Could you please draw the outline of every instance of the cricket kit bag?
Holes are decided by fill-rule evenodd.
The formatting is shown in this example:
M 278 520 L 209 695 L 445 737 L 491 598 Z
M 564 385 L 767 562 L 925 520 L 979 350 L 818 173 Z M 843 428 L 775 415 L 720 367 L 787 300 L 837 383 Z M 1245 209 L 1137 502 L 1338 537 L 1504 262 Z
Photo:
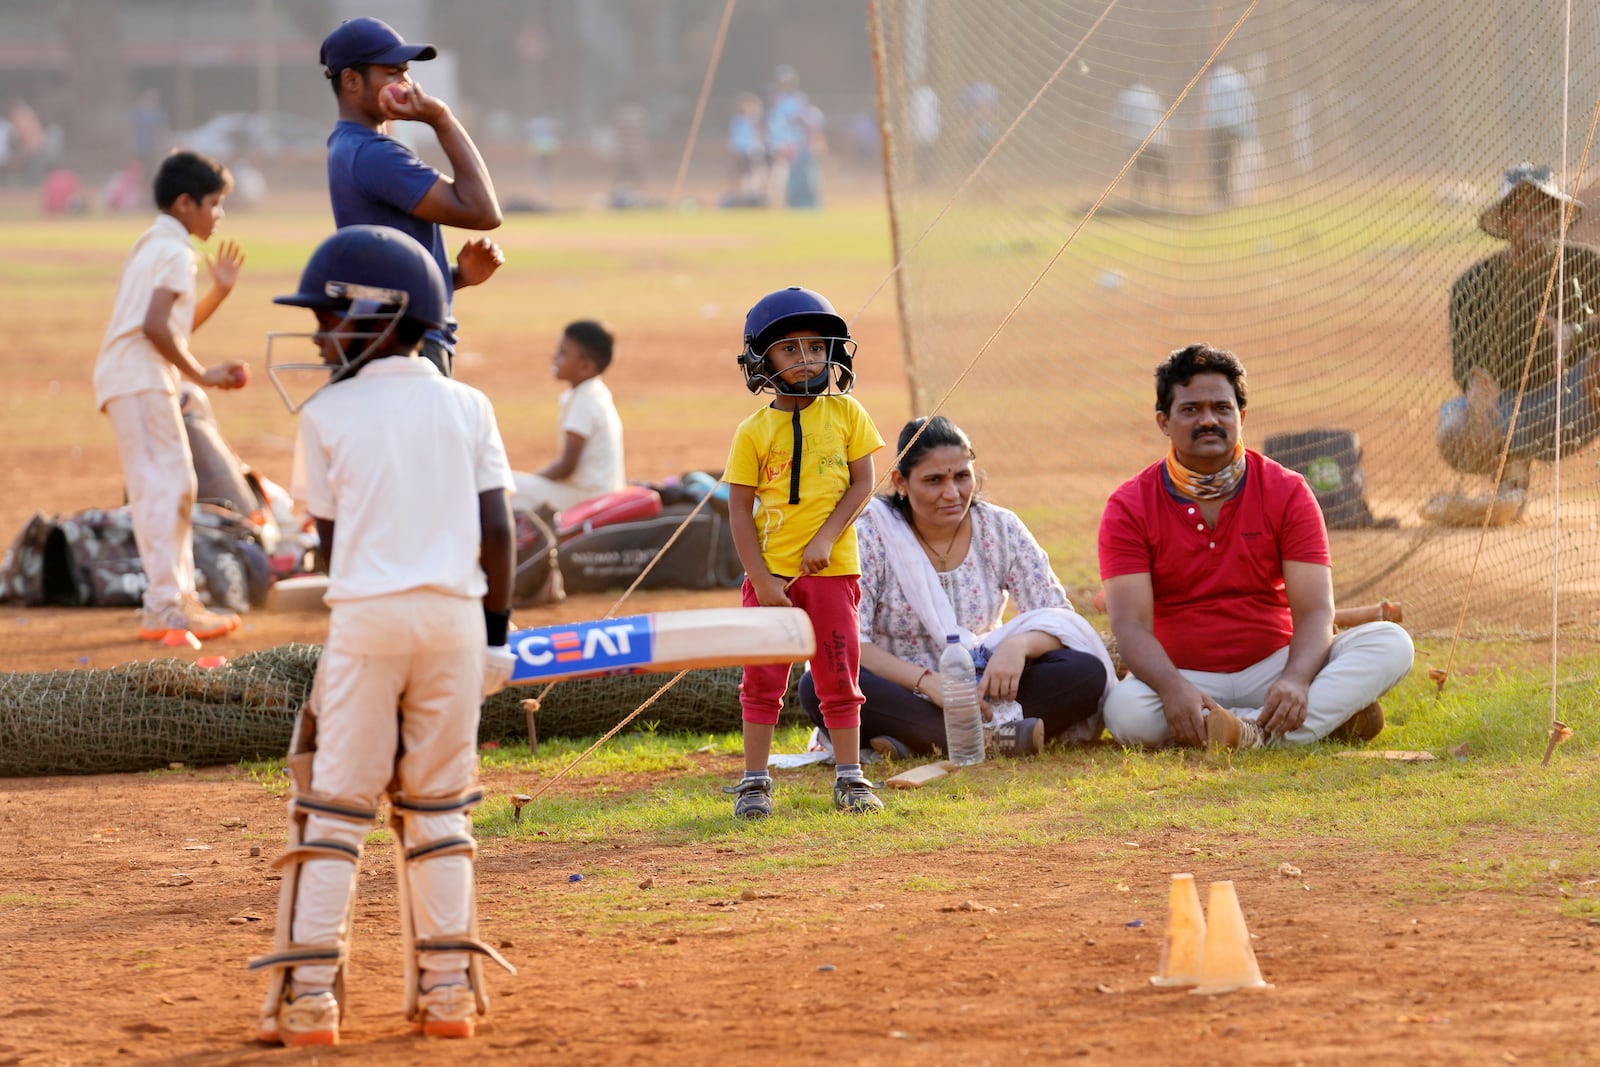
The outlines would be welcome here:
M 633 485 L 575 505 L 553 516 L 517 513 L 517 578 L 514 591 L 518 604 L 550 602 L 554 588 L 571 592 L 597 592 L 628 587 L 660 555 L 638 588 L 714 589 L 738 587 L 743 572 L 733 545 L 726 500 L 715 496 L 695 513 L 696 506 L 704 493 L 678 485 Z
M 1358 436 L 1354 431 L 1322 429 L 1270 434 L 1263 443 L 1263 455 L 1303 475 L 1320 505 L 1328 529 L 1347 529 L 1370 528 L 1376 524 L 1364 498 L 1365 483 Z
M 130 509 L 90 509 L 65 517 L 36 514 L 16 538 L 0 566 L 0 599 L 28 605 L 99 606 L 140 606 L 147 581 L 134 538 Z M 193 516 L 193 546 L 198 592 L 213 606 L 239 613 L 265 603 L 271 579 L 267 558 L 249 522 L 224 509 L 199 504 Z

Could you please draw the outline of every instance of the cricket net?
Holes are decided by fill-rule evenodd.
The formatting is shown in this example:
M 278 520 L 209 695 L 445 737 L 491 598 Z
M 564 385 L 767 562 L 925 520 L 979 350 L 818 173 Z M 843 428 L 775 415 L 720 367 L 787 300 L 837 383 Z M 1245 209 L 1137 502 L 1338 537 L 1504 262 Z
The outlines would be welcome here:
M 293 644 L 240 655 L 222 667 L 207 669 L 178 660 L 139 661 L 105 669 L 0 674 L 0 777 L 127 772 L 165 768 L 173 763 L 200 765 L 282 757 L 288 751 L 296 712 L 310 692 L 320 650 L 318 645 Z M 671 676 L 660 673 L 567 680 L 543 697 L 536 724 L 539 738 L 582 737 L 604 733 L 650 697 Z M 646 728 L 674 732 L 719 732 L 736 728 L 739 721 L 739 667 L 693 670 L 650 706 Z M 520 741 L 529 735 L 522 699 L 536 695 L 533 686 L 506 689 L 485 701 L 478 731 L 481 741 Z M 802 719 L 793 678 L 785 699 L 784 722 Z
M 1553 183 L 1582 197 L 1600 168 L 1579 172 L 1600 93 L 1600 6 L 1514 0 L 1473 3 L 1203 0 L 875 0 L 871 8 L 908 370 L 918 414 L 941 409 L 972 436 L 990 498 L 1021 512 L 1071 587 L 1094 585 L 1096 520 L 1111 489 L 1167 451 L 1154 421 L 1152 368 L 1171 350 L 1199 340 L 1235 351 L 1249 370 L 1248 446 L 1287 432 L 1358 444 L 1367 522 L 1332 531 L 1338 601 L 1402 600 L 1413 632 L 1450 633 L 1467 603 L 1466 634 L 1595 636 L 1600 594 L 1600 450 L 1572 440 L 1582 397 L 1567 395 L 1560 416 L 1568 442 L 1558 462 L 1535 460 L 1518 512 L 1486 507 L 1494 476 L 1453 470 L 1435 442 L 1441 407 L 1463 391 L 1452 364 L 1451 285 L 1469 266 L 1508 246 L 1479 228 L 1479 214 L 1500 196 L 1503 172 L 1522 161 L 1553 166 Z M 1498 331 L 1521 371 L 1527 346 L 1504 341 L 1507 320 L 1538 318 L 1544 275 L 1529 290 L 1469 310 L 1478 333 Z M 1600 299 L 1569 264 L 1549 287 L 1547 315 L 1577 325 Z M 1351 487 L 1356 456 L 1311 456 L 1312 474 Z M 1600 233 L 1600 202 L 1567 235 L 1576 242 Z M 1132 166 L 1116 180 L 1156 121 L 1187 92 Z M 1536 386 L 1555 356 L 1543 340 L 1529 382 Z M 1497 383 L 1512 398 L 1520 382 Z

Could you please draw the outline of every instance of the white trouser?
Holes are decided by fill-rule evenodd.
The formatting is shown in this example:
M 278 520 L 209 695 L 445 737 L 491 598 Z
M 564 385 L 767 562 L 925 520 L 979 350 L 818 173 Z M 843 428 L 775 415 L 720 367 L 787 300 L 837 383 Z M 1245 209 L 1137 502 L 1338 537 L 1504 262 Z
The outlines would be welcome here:
M 1396 685 L 1411 668 L 1414 651 L 1410 637 L 1401 626 L 1388 622 L 1375 622 L 1343 630 L 1334 636 L 1326 664 L 1311 681 L 1305 723 L 1282 737 L 1283 743 L 1304 744 L 1320 740 Z M 1123 745 L 1161 747 L 1172 741 L 1159 694 L 1130 673 L 1117 685 L 1103 705 L 1106 725 L 1114 739 Z M 1208 696 L 1243 720 L 1256 721 L 1269 687 L 1278 679 L 1288 661 L 1288 646 L 1238 672 L 1225 674 L 1181 669 L 1180 674 Z
M 312 697 L 317 730 L 311 782 L 316 793 L 375 806 L 393 777 L 408 798 L 454 796 L 471 788 L 477 781 L 477 738 L 483 679 L 485 635 L 481 601 L 430 592 L 413 592 L 333 605 L 328 637 L 318 664 Z M 474 884 L 472 858 L 456 854 L 408 864 L 418 938 L 465 937 L 472 929 Z M 353 863 L 315 858 L 304 863 L 296 896 L 292 940 L 303 945 L 341 941 L 356 874 Z M 405 826 L 410 845 L 472 834 L 469 814 L 458 812 L 441 815 L 408 815 Z M 313 813 L 307 817 L 306 840 L 329 839 L 360 848 L 368 828 Z M 428 953 L 421 961 L 422 971 L 460 971 L 469 965 L 466 953 Z M 332 985 L 334 966 L 296 966 L 292 977 L 308 985 Z
M 558 512 L 583 501 L 601 495 L 565 482 L 558 482 L 536 474 L 513 471 L 514 489 L 511 499 L 512 510 L 530 512 L 547 503 Z
M 148 583 L 142 598 L 145 609 L 158 613 L 195 594 L 192 534 L 192 512 L 197 492 L 196 474 L 177 397 L 157 391 L 146 391 L 110 399 L 104 407 L 113 427 L 129 501 L 135 541 Z

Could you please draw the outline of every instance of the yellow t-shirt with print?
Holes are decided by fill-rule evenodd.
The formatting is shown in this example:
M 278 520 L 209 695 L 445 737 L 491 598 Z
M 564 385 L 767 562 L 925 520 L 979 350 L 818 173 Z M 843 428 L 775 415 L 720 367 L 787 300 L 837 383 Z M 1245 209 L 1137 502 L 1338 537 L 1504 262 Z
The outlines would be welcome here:
M 869 415 L 855 398 L 843 394 L 819 396 L 798 413 L 801 441 L 797 503 L 791 503 L 795 413 L 767 406 L 742 422 L 736 431 L 723 477 L 730 485 L 752 486 L 756 493 L 755 523 L 764 559 L 771 573 L 790 577 L 799 573 L 804 549 L 826 521 L 850 485 L 849 464 L 880 449 L 884 443 Z M 829 564 L 820 575 L 858 575 L 860 571 L 856 536 L 853 522 L 834 544 Z

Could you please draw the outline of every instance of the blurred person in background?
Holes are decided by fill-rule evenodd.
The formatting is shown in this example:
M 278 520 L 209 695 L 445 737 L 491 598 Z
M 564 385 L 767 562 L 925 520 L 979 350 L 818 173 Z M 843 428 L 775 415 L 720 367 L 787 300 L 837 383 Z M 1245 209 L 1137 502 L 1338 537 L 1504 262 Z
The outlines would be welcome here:
M 999 92 L 996 86 L 986 81 L 977 81 L 964 86 L 958 98 L 958 109 L 962 117 L 965 139 L 974 162 L 982 157 L 994 143 L 999 133 Z
M 822 160 L 826 157 L 825 117 L 819 108 L 812 106 L 806 109 L 800 121 L 803 136 L 789 167 L 785 188 L 785 205 L 793 209 L 814 209 L 822 206 Z
M 766 206 L 768 151 L 763 132 L 763 106 L 760 98 L 756 93 L 745 92 L 738 95 L 729 127 L 727 143 L 730 156 L 733 187 L 723 198 L 723 206 Z
M 527 121 L 525 128 L 532 165 L 532 173 L 536 186 L 547 194 L 552 183 L 555 161 L 561 150 L 561 120 L 551 116 L 536 116 Z
M 1117 98 L 1114 116 L 1124 154 L 1131 156 L 1150 136 L 1150 140 L 1133 164 L 1131 174 L 1135 196 L 1143 198 L 1147 183 L 1165 199 L 1169 193 L 1167 155 L 1170 138 L 1166 125 L 1157 129 L 1166 108 L 1155 90 L 1140 82 L 1124 89 Z
M 912 142 L 913 181 L 919 185 L 928 181 L 937 170 L 935 154 L 942 132 L 942 109 L 937 90 L 924 83 L 912 91 L 909 100 L 907 120 Z
M 1203 83 L 1202 96 L 1203 109 L 1201 125 L 1206 140 L 1215 202 L 1218 208 L 1227 208 L 1233 203 L 1233 172 L 1240 143 L 1256 137 L 1255 116 L 1252 96 L 1246 78 L 1232 67 L 1224 63 L 1217 63 Z
M 615 154 L 613 162 L 613 179 L 610 206 L 614 208 L 634 208 L 648 205 L 645 190 L 650 153 L 649 125 L 650 115 L 646 107 L 637 103 L 626 103 L 617 108 L 613 125 L 615 140 Z
M 10 152 L 6 176 L 12 184 L 32 184 L 40 178 L 46 161 L 46 132 L 35 110 L 22 98 L 13 98 L 8 108 L 7 116 L 11 127 Z
M 799 87 L 798 75 L 794 67 L 784 64 L 775 68 L 773 97 L 766 114 L 766 141 L 771 165 L 769 176 L 769 200 L 780 203 L 786 199 L 789 169 L 806 141 L 805 114 L 810 105 L 808 97 Z
M 166 113 L 162 106 L 158 90 L 146 88 L 127 112 L 134 156 L 140 163 L 142 175 L 153 175 L 170 146 L 170 130 Z
M 1469 496 L 1461 490 L 1432 498 L 1423 509 L 1424 518 L 1451 525 L 1478 525 L 1489 513 L 1498 523 L 1518 517 L 1526 503 L 1533 460 L 1553 460 L 1558 450 L 1573 453 L 1600 435 L 1600 359 L 1593 357 L 1600 332 L 1593 305 L 1600 300 L 1600 252 L 1578 243 L 1557 244 L 1564 206 L 1571 222 L 1582 216 L 1583 205 L 1559 187 L 1551 167 L 1522 163 L 1506 171 L 1498 198 L 1479 215 L 1479 228 L 1507 245 L 1468 268 L 1451 286 L 1449 314 L 1453 378 L 1462 392 L 1440 408 L 1435 439 L 1442 457 L 1455 471 L 1493 477 L 1510 434 L 1508 456 L 1503 478 L 1495 495 Z M 1549 288 L 1559 248 L 1561 256 L 1561 291 Z M 1527 379 L 1514 429 L 1510 421 L 1527 369 Z

